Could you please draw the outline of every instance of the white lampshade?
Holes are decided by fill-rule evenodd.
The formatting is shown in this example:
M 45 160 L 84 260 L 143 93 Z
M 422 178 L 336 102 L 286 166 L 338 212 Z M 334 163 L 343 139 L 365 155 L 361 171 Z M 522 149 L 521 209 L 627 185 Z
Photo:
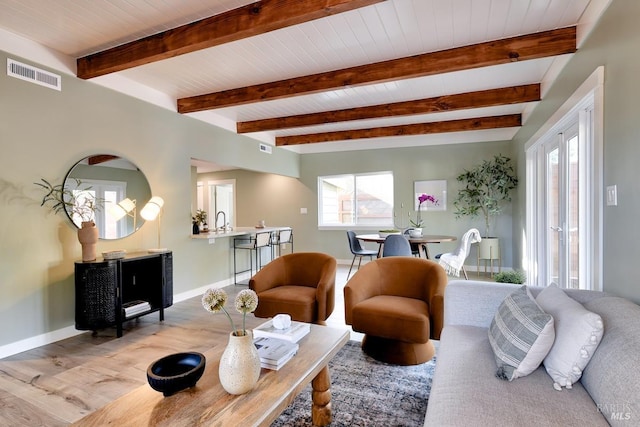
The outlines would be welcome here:
M 151 221 L 156 219 L 160 212 L 164 204 L 164 200 L 158 196 L 154 196 L 149 200 L 140 213 L 141 217 L 145 219 Z
M 118 221 L 136 208 L 135 200 L 127 198 L 112 206 L 110 210 L 111 215 L 113 216 L 116 221 Z

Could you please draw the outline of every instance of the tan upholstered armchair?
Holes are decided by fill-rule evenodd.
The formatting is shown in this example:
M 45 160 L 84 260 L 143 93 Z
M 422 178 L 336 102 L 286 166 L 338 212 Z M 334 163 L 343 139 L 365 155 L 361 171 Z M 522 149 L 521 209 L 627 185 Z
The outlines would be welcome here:
M 258 317 L 268 318 L 281 313 L 289 314 L 293 320 L 311 323 L 323 324 L 333 311 L 335 302 L 335 281 L 337 264 L 335 258 L 322 253 L 308 252 L 297 252 L 279 257 L 269 263 L 250 279 L 249 287 L 258 294 L 258 306 L 254 313 Z
M 439 339 L 443 323 L 444 293 L 447 282 L 447 276 L 444 269 L 434 261 L 410 257 L 391 257 L 378 259 L 365 265 L 349 280 L 344 289 L 346 323 L 352 326 L 353 330 L 365 334 L 362 344 L 362 350 L 376 359 L 389 363 L 403 365 L 421 364 L 431 359 L 435 353 L 435 349 L 430 339 Z

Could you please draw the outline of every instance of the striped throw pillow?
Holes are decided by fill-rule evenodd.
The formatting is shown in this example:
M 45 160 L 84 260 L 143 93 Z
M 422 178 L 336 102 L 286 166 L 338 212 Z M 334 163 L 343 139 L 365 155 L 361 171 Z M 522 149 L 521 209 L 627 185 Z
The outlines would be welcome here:
M 499 307 L 493 319 L 488 332 L 490 344 L 493 350 L 498 369 L 495 374 L 498 378 L 511 381 L 516 378 L 526 376 L 538 368 L 552 347 L 555 338 L 554 321 L 553 317 L 545 312 L 538 306 L 525 285 L 521 287 L 505 298 Z

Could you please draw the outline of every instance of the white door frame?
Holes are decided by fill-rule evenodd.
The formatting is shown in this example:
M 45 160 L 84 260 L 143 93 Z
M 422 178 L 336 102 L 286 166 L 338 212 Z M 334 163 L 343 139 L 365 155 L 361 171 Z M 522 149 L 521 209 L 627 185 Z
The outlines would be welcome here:
M 591 145 L 579 162 L 586 167 L 581 173 L 581 181 L 586 181 L 588 196 L 580 207 L 585 216 L 581 220 L 586 225 L 580 229 L 580 243 L 584 259 L 580 260 L 580 277 L 583 288 L 602 290 L 603 286 L 602 270 L 603 202 L 603 99 L 604 67 L 598 67 L 580 87 L 552 116 L 525 145 L 527 186 L 526 191 L 526 246 L 523 264 L 527 268 L 528 285 L 547 286 L 545 282 L 546 273 L 546 221 L 542 220 L 546 210 L 541 198 L 545 188 L 545 155 L 544 144 L 577 116 L 579 120 L 579 131 L 581 138 L 585 137 L 591 139 Z

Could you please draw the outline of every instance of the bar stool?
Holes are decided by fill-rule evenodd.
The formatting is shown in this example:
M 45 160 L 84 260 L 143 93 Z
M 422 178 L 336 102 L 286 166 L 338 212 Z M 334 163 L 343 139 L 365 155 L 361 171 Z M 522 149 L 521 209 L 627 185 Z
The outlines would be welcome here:
M 278 256 L 282 256 L 282 245 L 290 244 L 291 249 L 291 253 L 293 253 L 293 233 L 291 228 L 284 228 L 274 233 L 272 245 L 272 249 L 275 251 L 276 246 L 277 248 L 277 252 Z M 275 258 L 275 252 L 272 252 L 272 257 Z
M 261 267 L 261 248 L 269 246 L 271 243 L 271 232 L 262 232 L 260 233 L 256 233 L 255 237 L 240 237 L 234 238 L 234 285 L 237 285 L 237 274 L 249 271 L 253 274 L 253 266 L 252 257 L 250 253 L 250 269 L 239 271 L 237 270 L 236 251 L 238 249 L 253 251 L 255 251 L 256 263 L 256 273 Z

